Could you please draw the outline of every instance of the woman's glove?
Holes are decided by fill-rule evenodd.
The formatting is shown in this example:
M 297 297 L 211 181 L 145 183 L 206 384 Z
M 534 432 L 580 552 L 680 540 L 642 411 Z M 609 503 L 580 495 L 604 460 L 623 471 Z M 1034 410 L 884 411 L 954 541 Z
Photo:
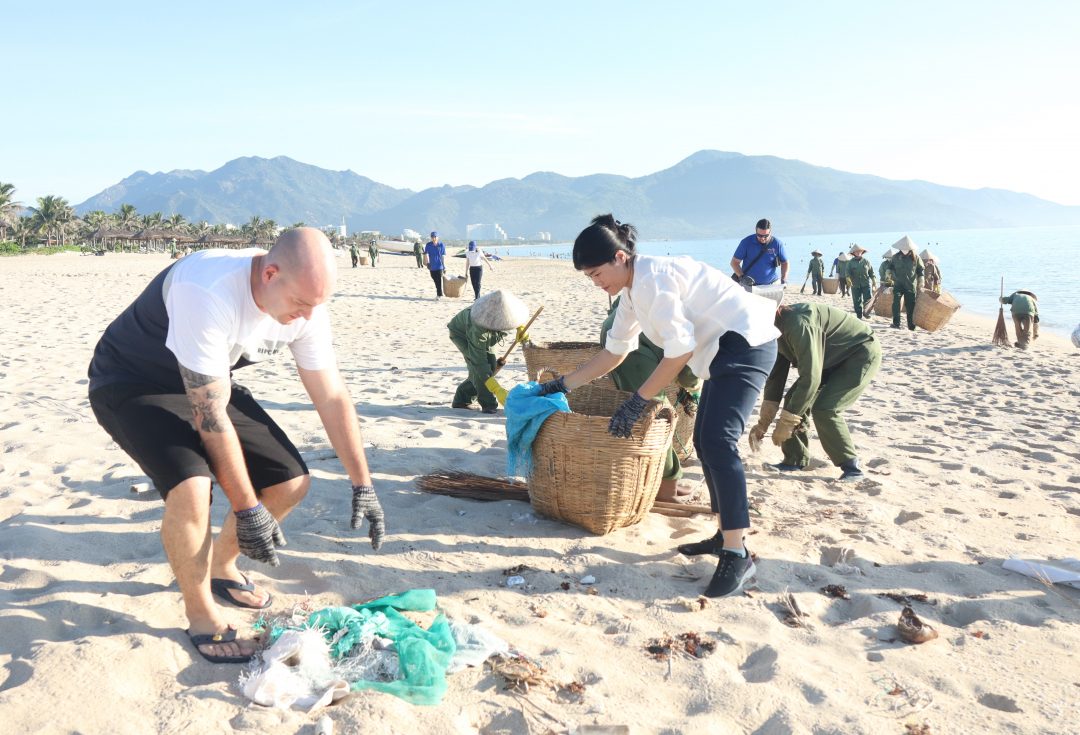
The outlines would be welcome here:
M 369 535 L 373 550 L 378 551 L 382 544 L 385 531 L 384 513 L 373 486 L 353 486 L 351 530 L 359 530 L 365 518 L 369 523 Z
M 557 393 L 569 393 L 570 391 L 565 385 L 563 376 L 556 379 L 540 384 L 540 391 L 538 395 L 541 397 Z
M 781 446 L 783 442 L 791 438 L 797 427 L 802 422 L 802 416 L 781 409 L 781 414 L 772 433 L 772 440 L 775 446 Z
M 763 440 L 768 430 L 780 407 L 779 402 L 765 400 L 762 403 L 759 413 L 759 422 L 749 431 L 749 442 L 751 450 L 754 454 L 759 451 Z
M 240 553 L 255 561 L 267 563 L 274 567 L 279 566 L 280 562 L 277 556 L 275 547 L 286 545 L 286 541 L 275 518 L 260 503 L 248 510 L 234 512 L 236 519 L 236 533 Z
M 614 438 L 631 438 L 633 426 L 640 417 L 648 402 L 645 398 L 641 398 L 636 392 L 619 407 L 609 422 L 608 431 Z
M 677 394 L 676 403 L 682 407 L 687 416 L 695 418 L 700 400 L 700 390 L 692 392 L 684 388 L 680 388 Z

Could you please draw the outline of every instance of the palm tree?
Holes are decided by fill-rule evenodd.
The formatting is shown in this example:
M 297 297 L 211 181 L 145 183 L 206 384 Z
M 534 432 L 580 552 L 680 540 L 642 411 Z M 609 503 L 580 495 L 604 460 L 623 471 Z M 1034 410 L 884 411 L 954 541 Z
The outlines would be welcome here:
M 135 205 L 125 204 L 122 203 L 115 215 L 116 221 L 119 226 L 124 229 L 128 229 L 136 225 L 136 221 L 138 217 Z
M 269 239 L 273 239 L 276 235 L 278 226 L 275 221 L 271 219 L 268 219 L 263 221 L 260 232 L 259 234 Z
M 260 235 L 264 222 L 260 216 L 256 215 L 252 215 L 247 223 L 246 223 L 241 227 L 241 231 L 246 235 L 251 235 L 252 237 L 256 237 Z
M 61 197 L 48 196 L 36 198 L 38 206 L 29 208 L 31 215 L 30 226 L 40 234 L 45 234 L 47 239 L 55 230 L 59 244 L 63 244 L 63 238 L 65 229 L 73 217 L 74 210 L 69 206 L 67 201 Z
M 181 214 L 175 213 L 167 218 L 164 223 L 165 229 L 177 230 L 181 230 L 187 222 L 185 217 Z
M 22 247 L 25 248 L 26 244 L 26 237 L 33 234 L 32 217 L 18 217 L 12 226 L 11 231 L 11 237 L 20 239 Z
M 301 228 L 306 226 L 306 223 L 302 221 L 298 222 L 294 222 L 290 227 L 290 229 L 295 228 Z
M 143 218 L 147 228 L 156 229 L 163 229 L 165 219 L 162 212 L 154 212 Z
M 9 183 L 0 183 L 0 241 L 4 240 L 7 227 L 15 227 L 18 214 L 22 208 L 22 202 L 13 201 L 15 189 L 14 185 Z
M 190 233 L 192 236 L 201 237 L 210 233 L 215 229 L 207 222 L 201 219 L 199 222 L 190 224 L 188 228 Z

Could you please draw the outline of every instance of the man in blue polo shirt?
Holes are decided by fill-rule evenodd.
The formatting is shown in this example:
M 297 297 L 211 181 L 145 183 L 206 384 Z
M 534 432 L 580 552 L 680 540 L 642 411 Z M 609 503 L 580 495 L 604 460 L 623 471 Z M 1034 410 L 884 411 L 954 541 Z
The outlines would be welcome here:
M 431 231 L 431 239 L 426 245 L 424 251 L 424 259 L 428 266 L 430 274 L 435 283 L 437 291 L 436 299 L 439 300 L 443 296 L 442 287 L 442 282 L 444 271 L 444 266 L 445 246 L 439 242 L 439 237 L 437 231 Z
M 757 222 L 755 235 L 744 238 L 739 244 L 731 261 L 731 265 L 737 280 L 742 281 L 745 275 L 753 279 L 753 285 L 764 286 L 775 282 L 779 279 L 786 285 L 789 264 L 784 245 L 781 241 L 771 235 L 771 223 L 766 219 L 762 219 Z

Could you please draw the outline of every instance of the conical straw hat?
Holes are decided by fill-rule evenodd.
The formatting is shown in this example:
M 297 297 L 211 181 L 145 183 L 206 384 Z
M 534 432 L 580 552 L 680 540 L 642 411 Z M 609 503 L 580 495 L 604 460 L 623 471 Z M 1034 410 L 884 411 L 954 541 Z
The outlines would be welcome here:
M 913 252 L 917 248 L 915 243 L 909 236 L 905 236 L 891 246 L 895 249 L 904 252 Z
M 861 246 L 857 244 L 853 244 L 849 252 L 849 253 L 853 255 L 858 252 L 862 252 L 863 253 L 867 252 L 866 248 Z
M 818 256 L 824 255 L 823 254 L 820 250 L 815 250 L 813 251 L 812 251 L 811 255 Z
M 920 254 L 920 258 L 924 261 L 938 262 L 939 258 L 935 255 L 928 249 L 924 249 Z
M 897 251 L 891 248 L 885 253 L 884 253 L 882 257 L 890 259 L 897 254 Z
M 475 301 L 471 308 L 471 315 L 474 322 L 482 328 L 495 331 L 508 331 L 524 324 L 529 319 L 529 310 L 525 303 L 508 291 L 500 289 L 484 296 Z
M 839 261 L 844 262 L 848 261 L 852 259 L 851 255 L 845 253 L 839 255 L 838 258 Z

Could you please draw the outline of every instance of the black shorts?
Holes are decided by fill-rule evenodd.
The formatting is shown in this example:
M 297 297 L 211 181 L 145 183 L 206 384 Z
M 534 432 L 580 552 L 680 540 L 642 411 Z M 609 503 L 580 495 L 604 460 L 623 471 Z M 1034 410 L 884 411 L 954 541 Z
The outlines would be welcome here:
M 144 383 L 110 383 L 89 393 L 90 403 L 98 422 L 112 438 L 140 467 L 151 480 L 163 499 L 173 487 L 192 477 L 212 477 L 205 448 L 193 421 L 192 411 L 186 393 L 170 393 Z M 249 390 L 233 383 L 227 412 L 239 439 L 250 479 L 257 496 L 264 489 L 307 474 L 308 470 L 298 451 L 283 431 L 255 400 Z

